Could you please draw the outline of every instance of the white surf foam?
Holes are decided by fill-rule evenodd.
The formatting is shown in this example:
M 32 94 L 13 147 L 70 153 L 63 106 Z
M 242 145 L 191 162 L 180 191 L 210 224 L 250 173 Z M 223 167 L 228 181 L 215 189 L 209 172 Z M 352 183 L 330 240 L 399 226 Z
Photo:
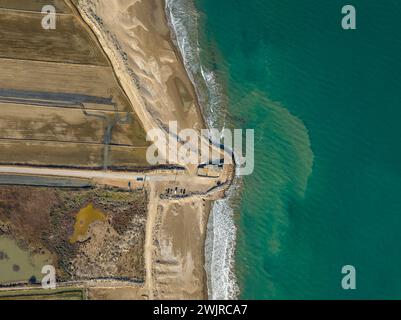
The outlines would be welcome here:
M 225 199 L 216 201 L 213 206 L 208 225 L 206 245 L 205 248 L 206 268 L 208 276 L 208 294 L 210 299 L 218 300 L 223 299 L 236 299 L 239 292 L 234 271 L 234 260 L 236 237 L 236 227 L 234 223 L 234 212 L 230 204 L 230 199 L 232 198 L 233 188 L 229 190 L 229 196 Z
M 214 73 L 201 64 L 198 30 L 198 24 L 199 14 L 191 0 L 166 0 L 166 11 L 170 26 L 174 34 L 176 44 L 181 52 L 187 72 L 196 89 L 199 102 L 210 128 L 218 128 L 217 124 L 221 122 L 223 93 Z M 234 272 L 234 260 L 236 237 L 236 227 L 234 223 L 234 212 L 230 204 L 239 185 L 238 180 L 227 193 L 227 198 L 215 202 L 209 219 L 205 249 L 205 267 L 208 279 L 208 289 L 209 299 L 235 299 L 238 294 L 238 288 Z

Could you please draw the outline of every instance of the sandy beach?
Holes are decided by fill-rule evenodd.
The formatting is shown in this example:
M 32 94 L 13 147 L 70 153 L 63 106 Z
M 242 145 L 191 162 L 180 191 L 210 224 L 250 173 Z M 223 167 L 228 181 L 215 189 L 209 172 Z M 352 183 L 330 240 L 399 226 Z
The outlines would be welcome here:
M 201 112 L 197 102 L 195 91 L 182 62 L 179 53 L 172 40 L 165 13 L 164 1 L 157 1 L 121 0 L 117 1 L 89 0 L 74 3 L 79 3 L 78 7 L 85 20 L 95 33 L 111 61 L 116 73 L 123 87 L 133 104 L 146 129 L 162 126 L 166 128 L 169 121 L 177 121 L 179 130 L 185 128 L 201 129 L 205 127 Z
M 167 130 L 169 121 L 177 121 L 179 130 L 189 128 L 199 130 L 206 127 L 193 85 L 188 76 L 179 53 L 172 40 L 172 34 L 167 22 L 164 1 L 150 0 L 145 1 L 137 0 L 96 0 L 80 1 L 74 0 L 81 15 L 94 32 L 110 60 L 117 77 L 131 102 L 145 129 L 160 128 Z M 163 199 L 159 196 L 169 187 L 169 183 L 156 183 L 148 182 L 147 187 L 149 199 L 145 246 L 145 259 L 146 279 L 143 288 L 121 288 L 121 292 L 116 293 L 117 288 L 89 288 L 91 298 L 162 299 L 207 299 L 207 285 L 205 269 L 204 248 L 207 224 L 212 200 L 224 197 L 224 190 L 215 193 L 214 198 L 199 196 L 176 200 Z M 231 180 L 232 168 L 226 165 L 223 184 Z M 204 182 L 204 190 L 208 190 L 217 182 L 212 180 Z M 187 185 L 191 186 L 191 175 L 196 174 L 191 170 L 187 170 L 189 174 Z

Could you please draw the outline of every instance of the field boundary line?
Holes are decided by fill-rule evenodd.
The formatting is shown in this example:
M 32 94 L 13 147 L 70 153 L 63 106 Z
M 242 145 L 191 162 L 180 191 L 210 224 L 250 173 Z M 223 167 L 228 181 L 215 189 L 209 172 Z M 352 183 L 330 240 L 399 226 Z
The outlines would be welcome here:
M 70 111 L 73 110 L 78 110 L 82 112 L 82 108 L 77 106 L 77 107 L 73 106 L 69 107 L 70 106 L 61 106 L 55 105 L 51 106 L 49 105 L 31 104 L 28 102 L 24 103 L 23 101 L 19 102 L 12 102 L 2 101 L 0 96 L 0 105 L 2 104 L 6 105 L 6 104 L 10 105 L 11 104 L 20 105 L 26 107 L 36 108 L 41 109 L 39 108 L 58 109 L 65 109 Z M 112 114 L 118 113 L 121 114 L 132 114 L 133 112 L 132 110 L 126 111 L 116 111 L 103 109 L 85 108 L 85 110 L 90 111 L 107 113 Z
M 98 67 L 112 69 L 112 68 L 113 67 L 104 65 L 96 64 L 86 64 L 71 62 L 64 62 L 45 60 L 34 59 L 30 59 L 24 58 L 26 59 L 21 59 L 3 56 L 0 56 L 0 60 L 8 60 L 21 61 L 32 62 L 47 63 L 51 63 L 61 65 L 70 65 L 88 67 Z
M 94 142 L 74 141 L 53 140 L 35 139 L 28 139 L 10 138 L 6 138 L 0 137 L 0 143 L 9 141 L 12 142 L 29 142 L 48 143 L 52 143 L 73 144 L 85 145 L 96 146 L 104 146 L 105 144 L 100 142 L 98 143 Z M 147 146 L 136 146 L 124 144 L 107 144 L 111 147 L 119 147 L 131 149 L 145 149 L 149 147 Z

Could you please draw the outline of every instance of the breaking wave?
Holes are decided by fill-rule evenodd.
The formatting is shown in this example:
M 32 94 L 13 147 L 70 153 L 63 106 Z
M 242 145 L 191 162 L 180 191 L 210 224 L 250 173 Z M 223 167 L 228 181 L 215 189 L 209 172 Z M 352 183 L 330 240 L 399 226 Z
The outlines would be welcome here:
M 195 88 L 202 111 L 209 127 L 221 129 L 218 125 L 222 120 L 224 95 L 213 71 L 208 70 L 201 62 L 198 28 L 199 15 L 192 0 L 166 0 L 166 12 L 176 45 L 180 49 L 186 70 Z M 205 248 L 205 266 L 207 277 L 209 299 L 235 299 L 238 294 L 238 287 L 234 272 L 234 259 L 236 239 L 236 227 L 234 223 L 234 210 L 230 204 L 239 186 L 238 178 L 236 178 L 233 185 L 227 193 L 227 198 L 214 202 L 208 224 Z

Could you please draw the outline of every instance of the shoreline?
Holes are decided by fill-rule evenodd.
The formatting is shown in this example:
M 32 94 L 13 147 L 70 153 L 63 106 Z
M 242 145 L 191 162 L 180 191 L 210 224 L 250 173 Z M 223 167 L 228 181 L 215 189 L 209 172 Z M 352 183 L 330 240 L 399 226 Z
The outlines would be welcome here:
M 159 127 L 171 120 L 178 121 L 179 128 L 191 128 L 198 129 L 207 127 L 196 91 L 196 87 L 189 75 L 179 48 L 174 44 L 173 33 L 169 25 L 165 2 L 153 1 L 144 2 L 132 0 L 130 5 L 119 8 L 106 2 L 89 0 L 78 5 L 78 10 L 83 19 L 94 32 L 111 62 L 115 73 L 146 130 Z M 160 200 L 157 194 L 162 191 L 163 186 L 148 185 L 155 193 L 149 204 L 153 207 L 148 212 L 149 221 L 147 227 L 148 240 L 145 247 L 147 279 L 144 290 L 149 292 L 147 298 L 207 299 L 207 284 L 205 262 L 205 253 L 206 231 L 211 211 L 210 199 L 195 198 L 180 202 Z M 233 169 L 226 169 L 228 185 L 233 180 Z M 193 227 L 196 233 L 177 227 L 183 223 Z M 158 38 L 161 42 L 156 46 L 148 41 L 155 42 Z M 221 198 L 226 190 L 222 190 L 216 199 Z M 150 25 L 147 19 L 148 15 L 154 19 Z M 182 221 L 173 217 L 181 216 Z M 150 38 L 148 32 L 153 32 Z M 168 281 L 172 277 L 173 281 Z
M 183 68 L 185 69 L 189 79 L 197 98 L 197 106 L 202 116 L 203 121 L 203 125 L 205 128 L 209 128 L 205 113 L 200 103 L 199 98 L 199 94 L 196 86 L 185 63 L 183 53 L 180 48 L 178 44 L 177 36 L 176 31 L 170 17 L 171 13 L 169 9 L 167 0 L 160 0 L 164 3 L 165 13 L 165 18 L 170 31 L 170 41 L 172 45 L 176 52 L 178 58 Z M 206 262 L 207 264 L 206 249 L 207 245 L 206 242 L 208 238 L 208 227 L 210 219 L 213 213 L 213 209 L 215 202 L 211 201 L 208 205 L 206 212 L 205 223 L 203 227 L 205 231 L 202 240 L 203 245 L 201 251 L 205 253 L 202 256 L 201 262 L 204 267 L 204 273 L 205 275 L 203 283 L 204 299 L 210 299 L 210 290 L 209 286 L 210 280 L 210 276 L 208 272 Z
M 180 64 L 185 70 L 187 74 L 188 78 L 196 97 L 196 107 L 199 111 L 201 115 L 203 121 L 202 123 L 202 127 L 209 128 L 207 118 L 203 108 L 201 105 L 199 97 L 198 89 L 190 73 L 184 60 L 183 52 L 181 50 L 178 44 L 177 35 L 172 22 L 169 15 L 170 11 L 169 12 L 167 0 L 160 0 L 164 3 L 165 13 L 165 17 L 169 31 L 170 29 L 169 41 L 174 49 Z
M 206 237 L 204 243 L 204 249 L 205 271 L 207 275 L 206 284 L 209 299 L 236 299 L 239 295 L 239 288 L 234 270 L 237 227 L 234 222 L 234 210 L 232 202 L 241 186 L 241 181 L 233 172 L 233 178 L 224 198 L 214 201 L 211 205 L 206 228 L 207 228 Z M 223 103 L 219 84 L 216 80 L 213 72 L 205 69 L 201 62 L 198 50 L 200 45 L 198 35 L 193 39 L 189 39 L 189 34 L 197 34 L 198 12 L 192 0 L 184 3 L 174 0 L 170 6 L 177 5 L 176 10 L 190 16 L 187 20 L 191 22 L 187 26 L 181 15 L 177 14 L 177 27 L 171 19 L 174 15 L 172 8 L 166 9 L 167 19 L 174 35 L 173 41 L 180 52 L 180 56 L 189 77 L 194 86 L 200 108 L 205 118 L 205 123 L 210 127 L 216 125 L 222 119 L 216 118 L 215 112 L 220 110 Z M 177 33 L 181 27 L 182 44 L 180 45 Z M 234 172 L 236 169 L 236 159 L 234 159 Z M 169 0 L 163 0 L 168 7 Z M 222 280 L 221 274 L 224 274 L 224 280 Z M 211 95 L 208 99 L 207 94 Z

